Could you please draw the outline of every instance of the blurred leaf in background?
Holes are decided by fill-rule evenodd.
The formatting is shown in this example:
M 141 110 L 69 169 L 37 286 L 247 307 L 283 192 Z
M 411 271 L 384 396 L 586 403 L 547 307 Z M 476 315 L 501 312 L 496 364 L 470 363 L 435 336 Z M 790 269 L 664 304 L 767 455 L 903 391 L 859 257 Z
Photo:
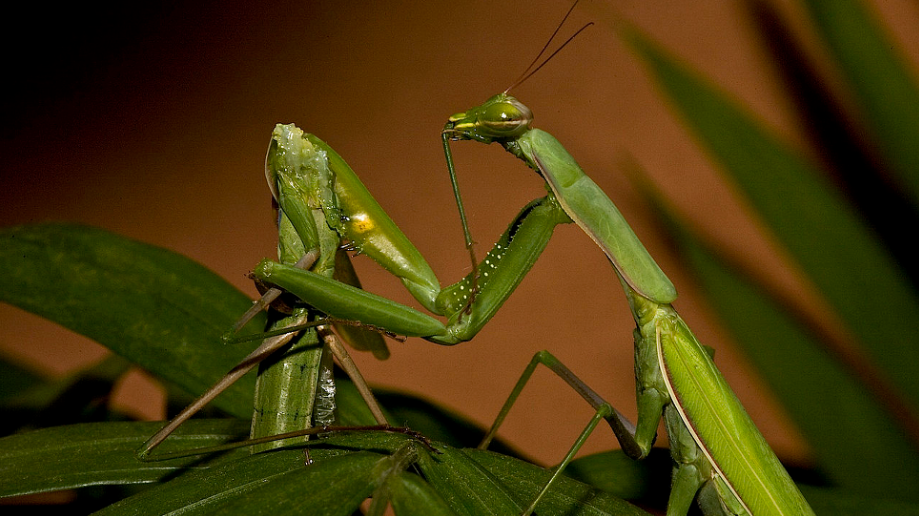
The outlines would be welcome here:
M 676 216 L 651 186 L 643 184 L 686 264 L 694 270 L 700 286 L 730 333 L 773 390 L 814 451 L 819 469 L 830 484 L 862 495 L 919 501 L 919 435 L 916 431 L 919 409 L 919 381 L 915 380 L 919 361 L 919 298 L 916 293 L 916 249 L 908 235 L 916 228 L 919 168 L 919 88 L 908 66 L 872 13 L 857 1 L 802 2 L 831 69 L 842 79 L 843 92 L 828 86 L 835 81 L 820 74 L 827 66 L 817 66 L 769 3 L 750 0 L 747 6 L 806 129 L 819 163 L 805 156 L 728 95 L 625 21 L 613 25 L 643 63 L 675 113 L 712 161 L 729 179 L 829 306 L 842 327 L 827 329 L 814 319 L 800 301 L 781 296 L 753 271 L 741 270 L 729 257 L 717 254 Z
M 874 14 L 858 1 L 801 1 L 825 53 L 811 57 L 770 3 L 749 0 L 746 4 L 786 85 L 817 161 L 806 157 L 730 97 L 625 21 L 614 25 L 646 67 L 675 112 L 718 168 L 724 172 L 829 306 L 841 327 L 825 328 L 798 300 L 779 295 L 763 279 L 713 250 L 678 217 L 649 185 L 644 188 L 726 328 L 765 378 L 814 451 L 821 482 L 840 490 L 808 489 L 806 495 L 820 514 L 916 513 L 919 479 L 919 381 L 913 380 L 919 360 L 916 252 L 910 238 L 916 227 L 919 190 L 919 90 L 913 73 Z M 149 498 L 156 503 L 175 501 L 173 488 L 191 496 L 213 481 L 204 468 L 244 485 L 301 468 L 302 455 L 292 453 L 231 464 L 207 464 L 189 474 L 185 465 L 153 472 L 133 462 L 132 450 L 159 425 L 127 422 L 72 424 L 124 418 L 106 410 L 104 400 L 130 361 L 195 394 L 209 385 L 248 350 L 223 345 L 218 337 L 249 304 L 248 298 L 199 265 L 172 253 L 90 228 L 65 224 L 3 229 L 0 251 L 0 298 L 95 339 L 122 355 L 61 381 L 49 381 L 16 365 L 4 364 L 0 374 L 4 415 L 14 422 L 3 430 L 68 424 L 46 433 L 22 434 L 5 450 L 3 484 L 13 494 L 101 484 L 151 482 L 167 476 L 185 483 L 163 483 Z M 617 490 L 619 496 L 660 501 L 667 495 L 654 489 L 668 473 L 667 459 L 635 467 L 614 453 L 586 458 L 572 465 L 572 474 L 596 487 Z M 319 501 L 348 492 L 361 501 L 379 478 L 366 472 L 387 462 L 386 455 L 361 450 L 290 482 L 274 484 L 280 492 L 312 485 Z M 467 421 L 415 400 L 390 395 L 388 406 L 398 416 L 455 445 L 473 441 Z M 492 473 L 474 475 L 487 491 L 491 475 L 504 477 L 522 489 L 532 489 L 541 474 L 505 458 L 469 453 Z M 218 442 L 245 434 L 246 422 L 203 420 L 186 429 L 189 440 Z M 251 380 L 246 379 L 218 404 L 225 412 L 245 420 L 251 412 Z M 311 475 L 345 476 L 355 489 L 329 491 Z M 361 422 L 360 401 L 343 401 L 345 418 Z M 393 490 L 406 493 L 417 487 L 411 479 Z M 470 471 L 479 469 L 458 454 L 458 463 Z M 113 500 L 109 497 L 95 497 L 97 508 Z M 72 483 L 56 475 L 67 468 Z M 430 490 L 417 489 L 433 501 Z

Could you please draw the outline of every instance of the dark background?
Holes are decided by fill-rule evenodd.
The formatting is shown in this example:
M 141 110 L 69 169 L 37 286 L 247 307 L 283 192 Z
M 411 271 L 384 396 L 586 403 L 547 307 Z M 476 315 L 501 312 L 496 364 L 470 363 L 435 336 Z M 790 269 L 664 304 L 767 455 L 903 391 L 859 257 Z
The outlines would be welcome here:
M 50 220 L 80 221 L 178 251 L 203 263 L 254 296 L 245 274 L 261 258 L 274 255 L 275 235 L 262 163 L 273 124 L 293 122 L 326 140 L 351 164 L 377 198 L 427 257 L 445 285 L 469 271 L 438 135 L 448 115 L 479 103 L 508 86 L 537 52 L 569 6 L 564 0 L 442 2 L 277 2 L 270 6 L 237 1 L 64 7 L 30 6 L 3 22 L 7 94 L 3 98 L 2 167 L 0 171 L 0 223 L 4 226 Z M 807 461 L 807 449 L 705 310 L 692 283 L 651 222 L 650 214 L 617 164 L 631 154 L 690 221 L 787 291 L 821 308 L 731 192 L 667 110 L 639 64 L 609 29 L 610 6 L 596 0 L 583 0 L 565 35 L 588 21 L 598 22 L 514 94 L 535 111 L 536 126 L 554 133 L 617 204 L 682 294 L 676 305 L 702 341 L 717 348 L 719 366 L 780 456 Z M 634 414 L 631 319 L 619 286 L 602 253 L 574 226 L 560 228 L 545 255 L 493 322 L 472 342 L 448 348 L 417 339 L 392 344 L 393 357 L 382 363 L 365 354 L 355 358 L 373 384 L 415 391 L 489 423 L 533 352 L 548 348 L 631 418 Z M 742 2 L 614 1 L 615 9 L 732 93 L 790 142 L 801 140 Z M 463 143 L 453 146 L 468 213 L 482 254 L 523 204 L 544 193 L 540 179 L 500 148 Z M 557 462 L 590 416 L 590 409 L 557 380 L 542 372 L 505 425 L 504 435 L 539 460 Z M 96 360 L 105 352 L 94 343 L 5 305 L 0 307 L 0 349 L 58 375 Z M 919 44 L 903 35 L 919 26 L 916 6 L 905 0 L 874 6 L 906 51 L 916 56 Z M 162 418 L 162 403 L 150 403 L 152 387 L 139 373 L 126 382 L 118 402 L 149 418 Z M 355 260 L 367 289 L 413 305 L 399 284 L 364 257 Z M 587 445 L 591 452 L 615 446 L 613 437 L 602 429 Z M 801 28 L 804 23 L 787 1 L 775 5 Z

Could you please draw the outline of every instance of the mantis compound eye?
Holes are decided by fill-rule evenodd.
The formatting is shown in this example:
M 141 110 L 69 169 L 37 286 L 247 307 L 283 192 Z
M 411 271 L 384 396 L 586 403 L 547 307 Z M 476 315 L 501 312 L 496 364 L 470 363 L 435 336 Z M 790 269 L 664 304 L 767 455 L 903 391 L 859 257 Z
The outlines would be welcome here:
M 509 95 L 502 93 L 491 98 L 482 105 L 460 113 L 455 114 L 449 118 L 442 134 L 446 137 L 455 140 L 474 140 L 486 143 L 511 140 L 518 138 L 529 129 L 533 119 L 531 110 Z
M 534 118 L 530 109 L 512 97 L 507 97 L 486 106 L 479 121 L 481 125 L 497 138 L 515 138 L 519 136 L 529 128 Z

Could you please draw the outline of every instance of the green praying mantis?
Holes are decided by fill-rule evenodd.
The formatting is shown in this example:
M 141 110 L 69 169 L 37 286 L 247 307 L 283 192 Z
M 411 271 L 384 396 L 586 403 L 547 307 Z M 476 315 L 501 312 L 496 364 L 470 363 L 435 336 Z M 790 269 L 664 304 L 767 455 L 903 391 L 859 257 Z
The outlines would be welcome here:
M 707 514 L 814 514 L 715 366 L 707 349 L 701 345 L 671 305 L 677 292 L 606 195 L 580 169 L 573 159 L 549 133 L 531 128 L 532 113 L 521 103 L 503 92 L 477 107 L 451 117 L 444 130 L 444 140 L 461 139 L 499 143 L 542 175 L 550 190 L 548 195 L 527 205 L 476 270 L 459 283 L 443 290 L 420 289 L 404 271 L 395 272 L 411 290 L 436 295 L 416 299 L 434 309 L 449 308 L 447 325 L 413 309 L 296 267 L 264 260 L 253 272 L 256 277 L 290 292 L 333 317 L 356 321 L 402 335 L 417 336 L 442 344 L 454 344 L 471 338 L 500 306 L 546 246 L 556 224 L 574 222 L 584 229 L 609 257 L 625 291 L 635 319 L 636 368 L 639 414 L 637 426 L 629 422 L 546 351 L 536 355 L 506 404 L 485 441 L 490 440 L 535 367 L 541 362 L 560 375 L 597 409 L 596 415 L 556 471 L 561 472 L 600 420 L 607 420 L 628 455 L 642 459 L 651 449 L 662 414 L 670 436 L 675 468 L 668 515 L 686 514 L 696 496 Z M 472 287 L 474 274 L 479 274 L 476 294 L 466 297 Z M 361 221 L 375 220 L 358 211 Z M 538 497 L 526 512 L 534 510 Z
M 634 426 L 546 351 L 534 357 L 484 441 L 490 441 L 536 366 L 542 362 L 577 390 L 598 412 L 559 467 L 559 473 L 602 418 L 608 421 L 626 453 L 636 459 L 645 457 L 652 446 L 662 413 L 668 431 L 675 468 L 667 515 L 685 515 L 697 494 L 705 514 L 814 514 L 714 364 L 709 351 L 701 345 L 672 306 L 677 291 L 644 248 L 609 198 L 586 176 L 567 151 L 550 134 L 531 127 L 532 114 L 526 106 L 504 92 L 474 108 L 451 117 L 443 133 L 453 139 L 498 143 L 541 175 L 567 215 L 605 252 L 620 280 L 637 326 L 634 335 L 639 422 Z
M 476 107 L 450 117 L 442 132 L 443 147 L 474 269 L 462 280 L 443 289 L 419 252 L 380 207 L 344 161 L 326 143 L 291 126 L 277 126 L 273 135 L 267 166 L 269 185 L 282 213 L 279 231 L 293 242 L 282 247 L 281 262 L 263 260 L 252 273 L 260 281 L 290 293 L 329 317 L 400 335 L 420 337 L 439 344 L 452 345 L 471 339 L 491 318 L 519 284 L 543 251 L 557 225 L 575 222 L 607 255 L 625 292 L 637 328 L 634 332 L 638 412 L 637 425 L 633 425 L 548 352 L 536 354 L 499 414 L 482 446 L 487 446 L 538 364 L 544 364 L 565 380 L 596 409 L 596 414 L 556 470 L 550 486 L 602 419 L 607 421 L 626 453 L 637 460 L 646 456 L 653 445 L 659 420 L 663 417 L 670 438 L 674 469 L 667 515 L 685 515 L 696 498 L 705 514 L 798 515 L 814 514 L 715 366 L 709 350 L 699 343 L 672 305 L 677 292 L 608 197 L 582 170 L 557 140 L 548 133 L 532 127 L 532 111 L 505 91 Z M 499 144 L 538 173 L 546 183 L 547 195 L 525 205 L 481 263 L 475 259 L 449 146 L 457 139 Z M 367 255 L 396 276 L 427 311 L 446 318 L 445 322 L 336 279 L 329 261 L 340 241 L 348 241 L 349 249 Z M 178 424 L 168 426 L 147 442 L 145 455 Z M 331 229 L 325 249 L 310 236 L 319 230 Z M 247 363 L 279 346 L 263 344 Z M 532 513 L 543 494 L 538 495 L 524 513 Z M 303 315 L 299 318 L 280 325 L 300 325 Z M 312 174 L 318 168 L 331 174 Z

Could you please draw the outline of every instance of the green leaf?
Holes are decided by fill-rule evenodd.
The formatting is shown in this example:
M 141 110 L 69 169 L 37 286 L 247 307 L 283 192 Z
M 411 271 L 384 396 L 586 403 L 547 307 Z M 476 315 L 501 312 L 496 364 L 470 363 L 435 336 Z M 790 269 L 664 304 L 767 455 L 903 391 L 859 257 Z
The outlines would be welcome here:
M 919 482 L 919 454 L 898 424 L 859 379 L 829 353 L 813 331 L 749 280 L 722 261 L 694 235 L 668 216 L 670 228 L 683 256 L 688 260 L 709 300 L 735 340 L 765 378 L 814 450 L 822 470 L 838 485 L 864 494 L 919 500 L 914 486 Z
M 524 509 L 517 497 L 508 492 L 502 483 L 477 462 L 471 459 L 460 449 L 442 445 L 437 448 L 442 452 L 436 455 L 424 454 L 419 457 L 419 465 L 425 478 L 446 501 L 457 514 L 467 516 L 521 514 Z
M 191 467 L 201 467 L 212 460 L 191 457 L 162 461 L 141 461 L 136 456 L 136 450 L 163 424 L 156 422 L 108 422 L 82 424 L 56 427 L 0 438 L 0 497 L 83 487 L 95 485 L 149 483 L 179 474 Z M 248 433 L 248 422 L 234 420 L 191 420 L 181 427 L 162 446 L 162 451 L 197 448 L 245 438 Z M 218 456 L 215 460 L 225 460 L 234 454 Z
M 107 516 L 130 514 L 260 514 L 276 516 L 280 514 L 296 514 L 351 515 L 372 491 L 374 465 L 387 457 L 369 452 L 359 452 L 324 458 L 306 467 L 302 450 L 279 450 L 249 456 L 185 476 L 121 501 L 98 513 Z
M 649 514 L 619 498 L 563 475 L 556 482 L 536 506 L 536 513 L 542 515 L 625 515 L 636 516 Z M 529 503 L 535 498 L 551 477 L 552 471 L 503 455 L 488 451 L 470 449 L 462 452 L 486 469 L 490 474 L 499 479 L 514 496 Z M 665 479 L 664 486 L 669 485 Z
M 862 2 L 855 0 L 814 1 L 804 0 L 803 4 L 844 80 L 844 85 L 854 97 L 860 118 L 872 142 L 879 150 L 886 165 L 892 169 L 902 184 L 908 188 L 915 203 L 919 201 L 919 147 L 915 144 L 919 132 L 919 89 L 904 60 L 890 36 L 886 34 L 874 15 Z
M 775 235 L 815 284 L 874 361 L 909 400 L 914 412 L 919 408 L 919 382 L 914 381 L 914 364 L 919 363 L 919 348 L 910 336 L 919 333 L 919 302 L 897 266 L 859 216 L 813 164 L 804 159 L 773 135 L 743 109 L 635 30 L 626 28 L 622 33 L 647 65 L 664 92 L 700 143 L 734 180 Z
M 389 493 L 393 511 L 399 516 L 455 516 L 454 512 L 432 486 L 415 474 L 403 472 L 392 481 L 389 487 Z
M 160 377 L 181 386 L 193 394 L 202 392 L 233 367 L 249 350 L 251 343 L 223 344 L 220 337 L 251 304 L 251 300 L 211 271 L 187 258 L 167 250 L 141 243 L 92 227 L 63 224 L 44 224 L 0 229 L 0 266 L 5 272 L 0 278 L 0 299 L 53 321 L 96 341 Z M 253 380 L 250 376 L 238 382 L 214 401 L 217 406 L 238 417 L 250 417 L 252 404 Z M 263 318 L 253 324 L 264 326 Z
M 626 500 L 666 500 L 668 496 L 673 463 L 668 449 L 653 447 L 648 457 L 640 461 L 629 458 L 621 449 L 589 455 L 572 461 L 565 470 L 565 475 L 584 483 Z
M 919 516 L 919 505 L 890 499 L 868 497 L 848 490 L 824 489 L 806 486 L 799 486 L 802 492 L 816 513 L 820 515 L 847 516 L 878 515 L 885 514 L 890 515 L 895 514 L 899 516 Z

